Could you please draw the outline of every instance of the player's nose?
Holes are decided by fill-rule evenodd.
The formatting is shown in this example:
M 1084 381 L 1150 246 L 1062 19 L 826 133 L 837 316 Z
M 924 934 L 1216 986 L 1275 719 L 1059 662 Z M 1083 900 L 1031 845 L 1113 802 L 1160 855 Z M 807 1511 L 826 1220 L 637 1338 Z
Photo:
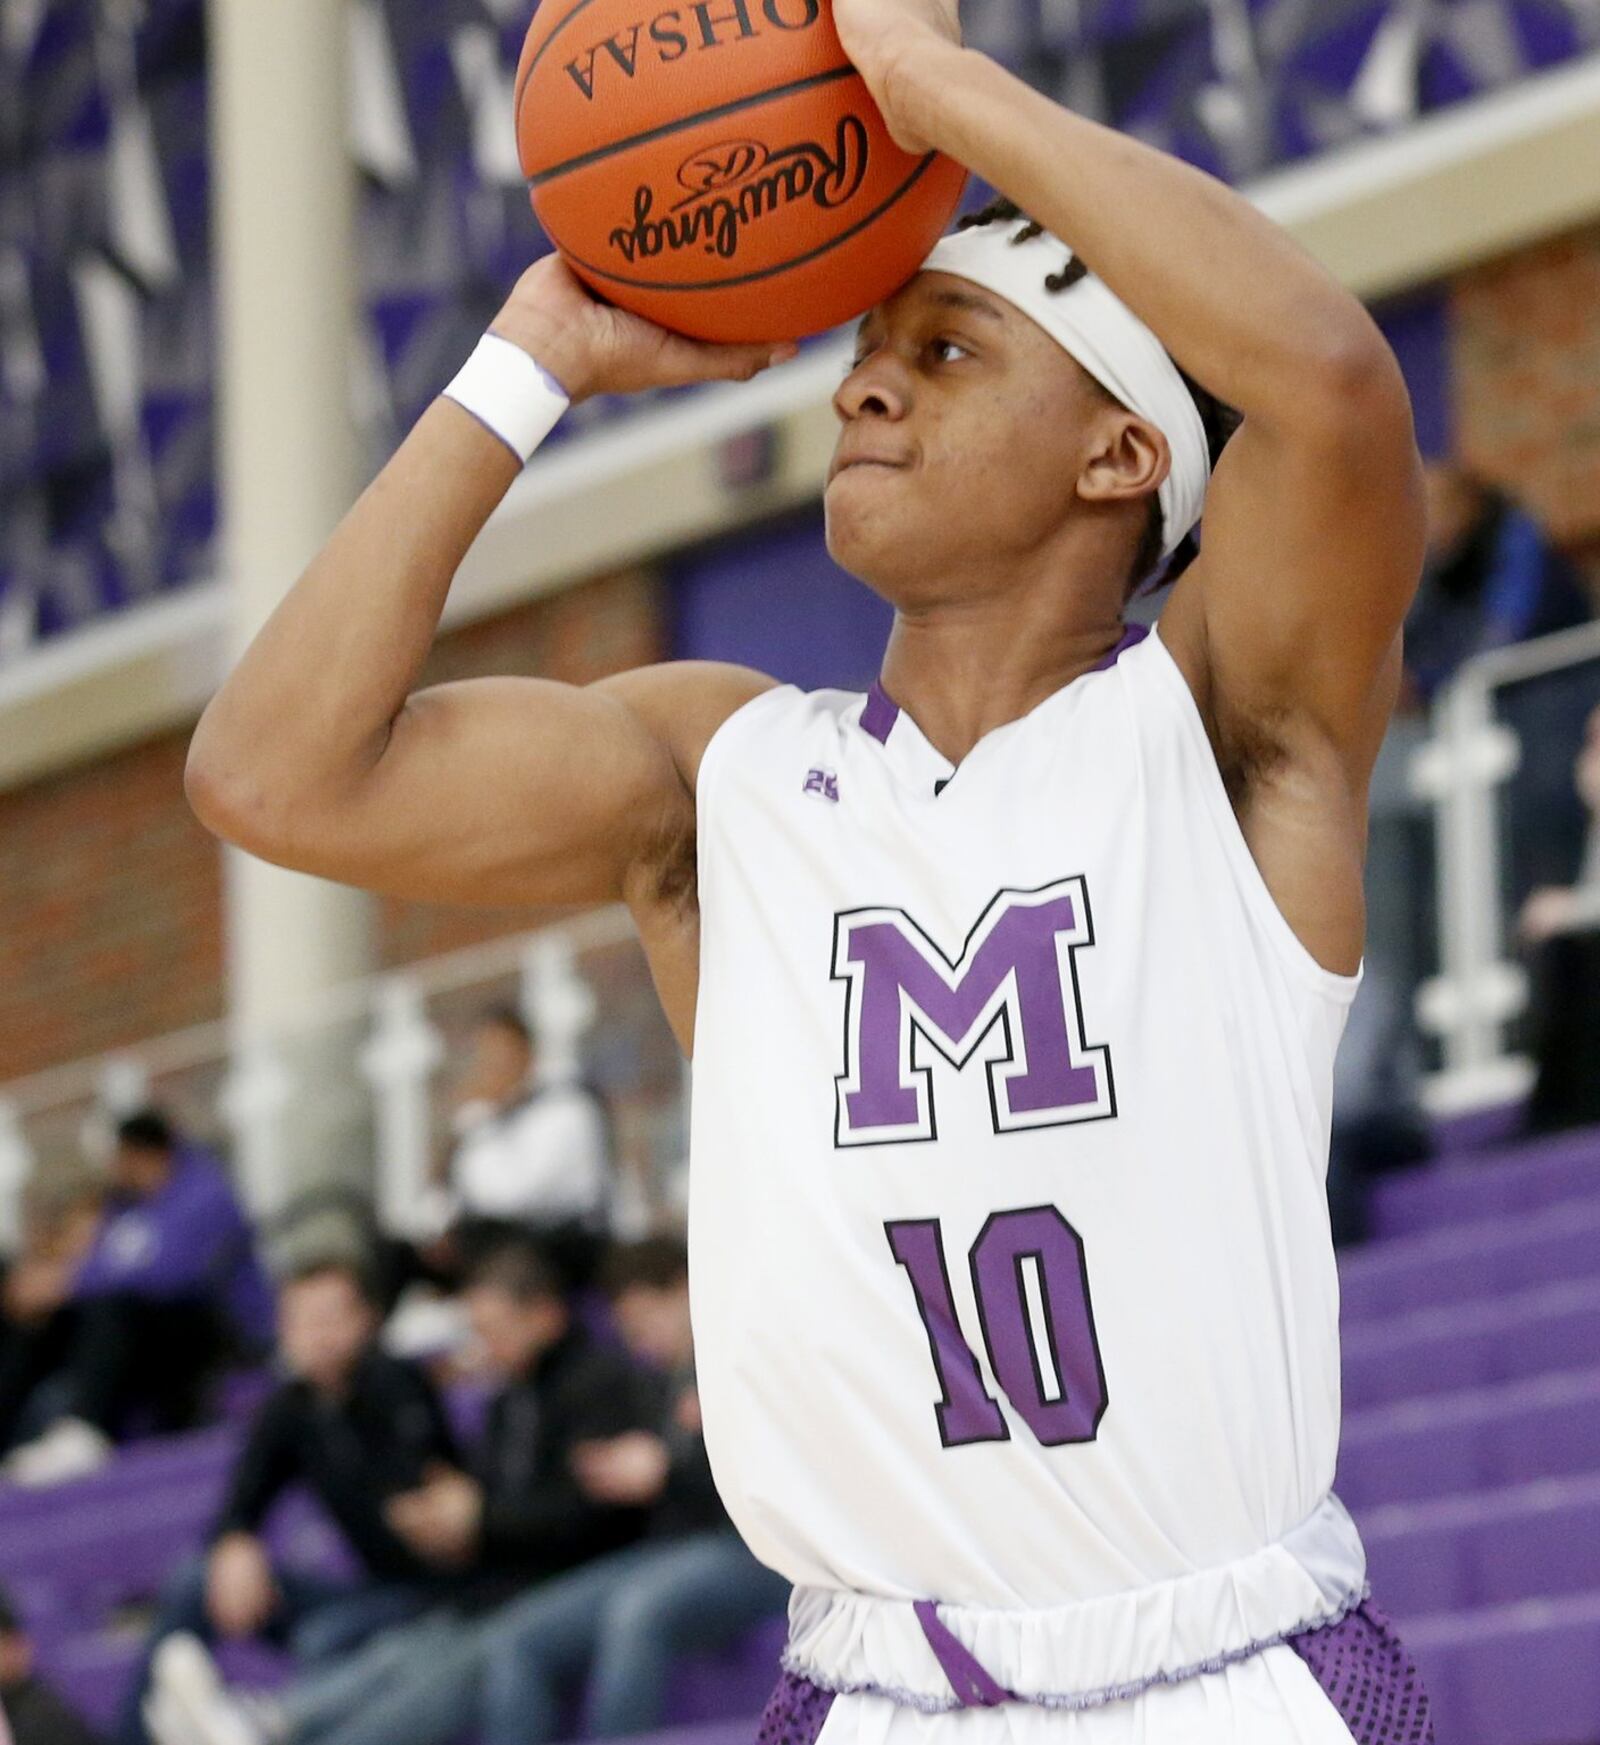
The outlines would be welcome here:
M 834 410 L 842 422 L 848 423 L 865 414 L 896 421 L 906 416 L 910 406 L 910 385 L 905 368 L 886 348 L 879 348 L 865 358 L 850 371 L 834 395 Z

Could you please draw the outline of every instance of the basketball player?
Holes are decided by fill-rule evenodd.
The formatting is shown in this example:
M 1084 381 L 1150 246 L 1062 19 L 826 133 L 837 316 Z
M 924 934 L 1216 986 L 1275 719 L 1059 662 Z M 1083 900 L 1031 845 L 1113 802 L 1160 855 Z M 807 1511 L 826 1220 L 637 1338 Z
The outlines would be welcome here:
M 189 769 L 194 805 L 216 831 L 265 858 L 417 900 L 630 904 L 669 1020 L 694 1057 L 692 1254 L 704 1424 L 722 1494 L 755 1552 L 795 1582 L 790 1647 L 768 1737 L 829 1744 L 1306 1745 L 1429 1738 L 1426 1704 L 1401 1646 L 1367 1605 L 1361 1542 L 1331 1491 L 1338 1435 L 1337 1289 L 1324 1194 L 1332 1058 L 1359 975 L 1366 787 L 1399 680 L 1398 631 L 1421 564 L 1423 516 L 1408 401 L 1394 360 L 1362 308 L 1246 202 L 1198 171 L 1059 109 L 956 40 L 952 11 L 913 0 L 836 0 L 839 32 L 903 145 L 951 153 L 1016 203 L 939 245 L 926 270 L 863 321 L 825 498 L 833 554 L 898 609 L 879 685 L 868 695 L 803 694 L 742 669 L 671 664 L 589 687 L 490 679 L 412 693 L 458 562 L 567 398 L 759 368 L 762 352 L 696 348 L 592 302 L 553 259 L 529 271 L 464 374 L 427 414 L 270 621 L 201 722 Z M 1123 630 L 1124 604 L 1154 566 L 1184 561 L 1203 505 L 1207 538 L 1146 641 Z M 1244 419 L 1223 453 L 1224 403 Z

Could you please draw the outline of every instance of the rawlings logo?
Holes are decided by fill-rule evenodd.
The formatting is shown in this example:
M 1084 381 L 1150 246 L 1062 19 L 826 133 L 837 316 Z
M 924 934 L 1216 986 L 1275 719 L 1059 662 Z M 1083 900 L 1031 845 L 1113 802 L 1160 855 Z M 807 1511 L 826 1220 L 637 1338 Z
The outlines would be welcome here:
M 832 148 L 811 141 L 771 150 L 754 141 L 733 141 L 697 152 L 680 166 L 676 178 L 690 193 L 660 216 L 654 216 L 655 196 L 645 185 L 636 190 L 632 223 L 612 230 L 609 241 L 629 263 L 697 247 L 726 261 L 736 258 L 746 225 L 805 198 L 826 211 L 845 205 L 862 187 L 868 168 L 869 142 L 865 125 L 853 114 L 839 120 Z

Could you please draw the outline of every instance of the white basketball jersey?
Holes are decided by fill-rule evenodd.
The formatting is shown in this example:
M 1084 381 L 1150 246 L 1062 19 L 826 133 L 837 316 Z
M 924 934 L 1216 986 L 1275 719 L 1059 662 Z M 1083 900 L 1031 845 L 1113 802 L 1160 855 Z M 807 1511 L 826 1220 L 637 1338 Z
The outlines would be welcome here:
M 1325 1196 L 1332 1063 L 1356 981 L 1319 968 L 1276 909 L 1240 833 L 1189 688 L 1157 635 L 983 739 L 954 770 L 884 694 L 769 692 L 734 714 L 709 744 L 699 779 L 700 982 L 693 1079 L 691 1257 L 700 1393 L 714 1472 L 735 1521 L 759 1557 L 805 1587 L 996 1609 L 1063 1607 L 1220 1569 L 1272 1546 L 1328 1505 L 1339 1424 L 1337 1289 Z

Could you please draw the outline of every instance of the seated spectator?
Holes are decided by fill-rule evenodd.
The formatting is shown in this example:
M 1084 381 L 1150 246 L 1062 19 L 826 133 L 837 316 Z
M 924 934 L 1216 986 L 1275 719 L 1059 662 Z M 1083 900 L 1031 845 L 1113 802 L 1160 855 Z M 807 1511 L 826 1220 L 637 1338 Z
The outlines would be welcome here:
M 450 1558 L 436 1556 L 390 1524 L 392 1501 L 453 1474 L 457 1455 L 439 1398 L 421 1371 L 384 1353 L 377 1344 L 379 1313 L 371 1285 L 351 1263 L 311 1264 L 282 1284 L 279 1306 L 279 1357 L 286 1376 L 259 1409 L 234 1468 L 205 1553 L 177 1570 L 163 1591 L 147 1654 L 124 1701 L 116 1745 L 147 1745 L 142 1705 L 152 1657 L 177 1632 L 210 1640 L 263 1635 L 287 1644 L 303 1662 L 350 1650 L 377 1629 L 413 1616 L 437 1599 Z M 262 1538 L 262 1526 L 275 1501 L 294 1485 L 312 1492 L 341 1531 L 362 1572 L 352 1579 L 332 1579 L 278 1566 Z
M 625 1341 L 637 1357 L 655 1370 L 659 1383 L 655 1426 L 577 1449 L 576 1470 L 589 1496 L 650 1507 L 650 1527 L 645 1543 L 595 1562 L 510 1604 L 489 1624 L 477 1724 L 483 1745 L 544 1745 L 563 1736 L 562 1694 L 587 1675 L 587 1736 L 610 1739 L 660 1727 L 672 1665 L 683 1654 L 723 1649 L 788 1604 L 788 1581 L 758 1563 L 735 1532 L 717 1496 L 704 1443 L 694 1376 L 686 1249 L 677 1239 L 654 1239 L 617 1251 L 607 1269 L 607 1283 Z M 413 1738 L 402 1745 L 444 1745 Z
M 161 1745 L 239 1745 L 266 1738 L 348 1745 L 357 1740 L 392 1745 L 414 1739 L 449 1740 L 459 1731 L 477 1681 L 486 1622 L 514 1594 L 638 1539 L 648 1522 L 643 1501 L 590 1493 L 581 1476 L 576 1450 L 624 1436 L 647 1420 L 640 1378 L 627 1358 L 595 1343 L 570 1314 L 557 1273 L 531 1238 L 504 1239 L 475 1260 L 466 1296 L 474 1330 L 502 1390 L 494 1399 L 472 1477 L 444 1471 L 385 1505 L 386 1519 L 418 1556 L 455 1568 L 463 1579 L 451 1600 L 424 1617 L 374 1640 L 362 1653 L 295 1682 L 277 1706 L 239 1702 L 222 1689 L 212 1665 L 192 1641 L 184 1641 L 158 1668 L 158 1693 L 173 1711 Z
M 33 1644 L 10 1602 L 0 1594 L 0 1729 L 8 1722 L 13 1745 L 97 1745 L 96 1736 L 79 1714 L 36 1673 Z
M 4 1474 L 21 1485 L 52 1484 L 93 1472 L 142 1415 L 156 1431 L 182 1430 L 198 1420 L 204 1386 L 222 1360 L 263 1333 L 270 1311 L 270 1291 L 257 1261 L 249 1227 L 220 1164 L 200 1147 L 179 1138 L 161 1113 L 149 1109 L 122 1120 L 117 1130 L 106 1203 L 87 1253 L 73 1274 L 59 1278 L 62 1300 L 76 1311 L 59 1418 L 35 1441 L 12 1452 Z
M 21 1244 L 0 1281 L 0 1455 L 41 1432 L 57 1414 L 50 1403 L 72 1351 L 77 1320 L 70 1299 L 71 1280 L 94 1237 L 101 1210 L 100 1184 L 82 1166 L 52 1167 L 33 1176 L 23 1194 Z
M 1589 716 L 1584 747 L 1576 767 L 1576 788 L 1590 815 L 1588 847 L 1575 885 L 1541 889 L 1528 899 L 1520 918 L 1520 935 L 1533 960 L 1532 1051 L 1539 1071 L 1528 1115 L 1531 1130 L 1542 1133 L 1600 1121 L 1600 707 Z
M 1434 461 L 1427 467 L 1428 553 L 1422 582 L 1405 626 L 1405 665 L 1412 694 L 1428 701 L 1471 656 L 1585 622 L 1592 613 L 1580 576 L 1526 511 L 1458 462 Z
M 452 1119 L 454 1142 L 444 1165 L 445 1187 L 432 1211 L 439 1237 L 421 1244 L 403 1273 L 453 1287 L 470 1265 L 473 1251 L 513 1228 L 537 1234 L 571 1286 L 586 1284 L 592 1276 L 611 1221 L 613 1187 L 608 1114 L 595 1091 L 577 1079 L 537 1083 L 537 1056 L 529 1028 L 510 1006 L 485 1011 L 473 1029 L 466 1063 L 455 1089 Z

